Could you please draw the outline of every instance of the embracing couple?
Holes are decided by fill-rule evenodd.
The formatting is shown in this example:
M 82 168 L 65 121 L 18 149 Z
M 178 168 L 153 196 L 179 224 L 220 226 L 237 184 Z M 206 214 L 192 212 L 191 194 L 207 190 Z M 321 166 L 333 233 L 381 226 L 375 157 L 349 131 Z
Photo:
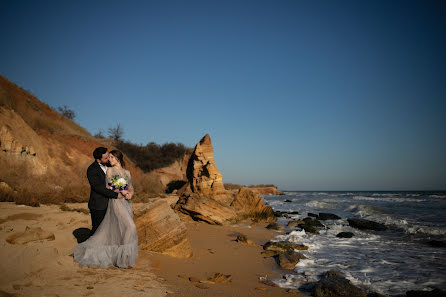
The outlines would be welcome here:
M 117 150 L 107 151 L 107 148 L 99 147 L 94 150 L 93 155 L 95 161 L 88 167 L 87 176 L 91 188 L 90 199 L 88 205 L 90 211 L 92 223 L 91 235 L 89 239 L 76 246 L 73 250 L 74 259 L 81 266 L 96 266 L 103 267 L 116 266 L 122 268 L 133 267 L 135 263 L 138 253 L 138 241 L 136 228 L 133 218 L 131 199 L 134 193 L 130 172 L 123 168 L 125 165 L 122 153 Z

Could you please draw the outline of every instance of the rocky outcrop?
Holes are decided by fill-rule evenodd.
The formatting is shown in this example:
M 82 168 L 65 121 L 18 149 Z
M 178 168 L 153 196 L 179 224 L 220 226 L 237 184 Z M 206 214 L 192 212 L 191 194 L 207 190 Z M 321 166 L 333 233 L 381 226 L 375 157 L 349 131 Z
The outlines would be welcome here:
M 23 232 L 14 233 L 6 238 L 6 241 L 11 244 L 25 244 L 29 242 L 43 240 L 55 240 L 55 236 L 53 233 L 43 230 L 41 227 L 33 228 L 26 226 L 25 231 Z
M 185 225 L 164 199 L 155 199 L 135 211 L 135 222 L 138 234 L 139 247 L 142 249 L 165 254 L 175 257 L 184 258 L 192 257 L 192 250 L 187 235 L 187 229 Z
M 387 227 L 383 224 L 368 220 L 364 219 L 360 219 L 350 218 L 349 217 L 348 222 L 351 227 L 363 230 L 383 231 L 387 230 Z
M 222 176 L 215 163 L 213 154 L 213 148 L 210 137 L 207 133 L 197 144 L 189 160 L 186 172 L 189 187 L 192 192 L 205 197 L 212 198 L 227 205 L 227 203 L 231 200 L 227 198 L 231 195 L 225 190 L 222 180 Z
M 20 155 L 28 155 L 33 157 L 37 156 L 33 146 L 29 145 L 25 145 L 21 143 L 15 139 L 10 131 L 6 126 L 2 126 L 0 129 L 0 149 L 4 152 Z
M 254 193 L 249 189 L 245 187 L 241 187 L 235 196 L 231 204 L 231 205 L 239 215 L 253 218 L 269 222 L 274 222 L 277 220 L 274 215 L 274 212 L 271 206 L 265 205 L 264 200 L 258 193 Z
M 263 249 L 265 250 L 282 252 L 298 250 L 308 250 L 308 247 L 302 244 L 298 244 L 287 241 L 278 241 L 276 242 L 270 241 L 265 244 L 264 243 Z
M 313 292 L 312 296 L 317 297 L 366 297 L 366 293 L 362 290 L 351 283 L 342 273 L 335 271 L 327 271 L 322 277 L 320 281 L 315 284 L 313 288 Z
M 281 268 L 286 269 L 293 270 L 298 262 L 302 259 L 306 259 L 306 258 L 303 254 L 290 250 L 279 254 L 277 258 L 278 264 L 279 264 Z
M 342 218 L 334 214 L 330 213 L 319 213 L 319 216 L 318 214 L 317 219 L 322 220 L 338 220 Z
M 276 187 L 271 186 L 269 187 L 249 187 L 250 190 L 261 195 L 284 195 L 284 193 L 278 190 Z
M 245 187 L 240 188 L 238 192 L 234 194 L 224 189 L 222 181 L 222 176 L 216 167 L 213 155 L 213 149 L 209 135 L 207 133 L 196 146 L 192 154 L 188 163 L 187 174 L 188 181 L 177 193 L 180 197 L 177 202 L 174 209 L 190 216 L 195 220 L 204 221 L 208 223 L 221 225 L 237 221 L 243 219 L 250 218 L 255 221 L 262 221 L 273 222 L 277 220 L 274 215 L 273 209 L 269 206 L 265 205 L 263 198 L 258 194 Z
M 336 237 L 341 238 L 352 238 L 354 235 L 354 233 L 350 232 L 341 232 L 337 234 Z
M 227 224 L 233 222 L 237 219 L 237 215 L 234 209 L 215 200 L 207 197 L 200 196 L 194 193 L 190 194 L 184 194 L 179 198 L 177 203 L 174 209 L 190 216 L 195 220 L 202 221 L 212 224 L 220 225 Z

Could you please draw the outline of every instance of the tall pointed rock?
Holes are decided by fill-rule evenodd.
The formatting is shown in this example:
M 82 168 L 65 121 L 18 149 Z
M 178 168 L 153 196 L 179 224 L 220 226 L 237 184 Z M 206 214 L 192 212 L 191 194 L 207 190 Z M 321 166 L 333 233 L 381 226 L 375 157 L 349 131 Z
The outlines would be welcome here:
M 189 160 L 187 171 L 187 177 L 190 187 L 193 192 L 205 197 L 212 198 L 219 201 L 226 203 L 231 201 L 226 201 L 230 194 L 225 189 L 222 180 L 222 176 L 215 163 L 214 158 L 214 152 L 210 137 L 207 133 L 197 144 Z

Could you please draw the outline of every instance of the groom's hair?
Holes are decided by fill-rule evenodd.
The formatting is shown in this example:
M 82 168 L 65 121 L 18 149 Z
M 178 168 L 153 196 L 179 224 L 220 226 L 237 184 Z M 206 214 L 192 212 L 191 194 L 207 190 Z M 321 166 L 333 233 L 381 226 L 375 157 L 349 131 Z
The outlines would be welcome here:
M 95 160 L 97 159 L 101 159 L 103 154 L 105 154 L 107 152 L 107 148 L 103 147 L 98 147 L 94 150 L 93 154 L 93 158 L 94 156 Z

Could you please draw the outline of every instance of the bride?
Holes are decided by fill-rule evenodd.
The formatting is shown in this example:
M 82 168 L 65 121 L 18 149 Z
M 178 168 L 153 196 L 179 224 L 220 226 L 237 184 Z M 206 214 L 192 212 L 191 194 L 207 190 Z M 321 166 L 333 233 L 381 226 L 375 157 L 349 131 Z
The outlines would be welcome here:
M 126 199 L 109 199 L 106 215 L 95 233 L 87 240 L 79 244 L 73 249 L 74 261 L 79 263 L 80 266 L 97 266 L 105 268 L 113 265 L 122 268 L 134 267 L 136 259 L 138 255 L 138 241 L 136 227 L 133 220 L 132 205 L 129 199 L 132 198 L 134 191 L 131 181 L 131 176 L 129 171 L 123 168 L 124 164 L 123 155 L 119 150 L 111 150 L 109 156 L 109 161 L 112 167 L 107 169 L 106 180 L 107 188 L 114 190 L 116 192 L 120 191 L 124 195 Z

